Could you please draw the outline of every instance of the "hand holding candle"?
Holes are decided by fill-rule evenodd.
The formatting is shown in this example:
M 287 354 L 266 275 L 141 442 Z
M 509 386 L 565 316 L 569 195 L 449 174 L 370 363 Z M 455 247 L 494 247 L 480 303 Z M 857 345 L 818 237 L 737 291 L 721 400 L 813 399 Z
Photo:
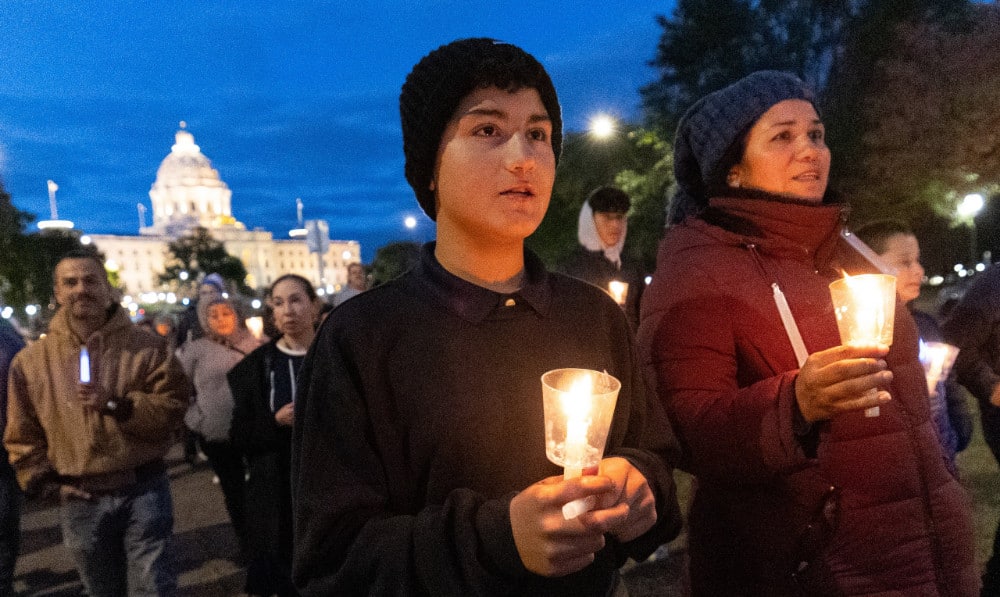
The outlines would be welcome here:
M 584 470 L 597 467 L 602 457 L 621 384 L 617 379 L 605 373 L 583 369 L 558 369 L 545 373 L 542 377 L 546 448 L 546 454 L 549 460 L 564 467 L 564 478 L 569 479 L 581 476 Z M 567 503 L 563 508 L 564 517 L 569 520 L 593 508 L 594 502 L 593 497 Z
M 866 274 L 855 276 L 846 276 L 829 284 L 841 341 L 844 345 L 882 344 L 888 346 L 892 344 L 896 296 L 895 287 L 896 277 L 886 274 Z M 865 417 L 875 417 L 879 415 L 878 406 L 865 410 Z M 878 391 L 873 388 L 868 392 L 873 395 Z

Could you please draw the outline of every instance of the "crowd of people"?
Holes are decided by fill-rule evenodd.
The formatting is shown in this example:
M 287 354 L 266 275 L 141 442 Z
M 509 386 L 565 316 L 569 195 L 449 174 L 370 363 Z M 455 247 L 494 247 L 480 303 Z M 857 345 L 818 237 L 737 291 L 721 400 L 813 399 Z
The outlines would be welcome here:
M 361 264 L 351 265 L 349 286 L 330 309 L 301 275 L 281 275 L 266 292 L 272 320 L 263 338 L 245 327 L 242 307 L 215 273 L 203 279 L 190 309 L 135 326 L 116 302 L 99 256 L 84 252 L 67 254 L 54 268 L 56 314 L 45 337 L 27 346 L 0 326 L 5 457 L 0 474 L 0 594 L 11 594 L 20 496 L 59 495 L 62 536 L 88 595 L 174 595 L 178 580 L 171 564 L 172 504 L 164 457 L 181 436 L 192 463 L 203 453 L 216 476 L 247 572 L 244 590 L 249 595 L 629 595 L 620 571 L 627 560 L 643 561 L 677 536 L 683 524 L 673 470 L 693 473 L 696 484 L 687 520 L 690 590 L 693 595 L 996 595 L 1000 589 L 1000 531 L 984 576 L 976 566 L 970 499 L 958 478 L 955 456 L 970 442 L 973 424 L 964 387 L 977 398 L 986 440 L 1000 459 L 1000 268 L 981 274 L 943 324 L 913 308 L 923 276 L 917 238 L 904 222 L 882 221 L 846 231 L 847 204 L 827 191 L 831 158 L 812 90 L 793 74 L 759 71 L 696 101 L 681 119 L 674 143 L 675 194 L 649 285 L 624 251 L 631 198 L 617 187 L 600 187 L 581 200 L 576 251 L 555 272 L 523 244 L 547 212 L 562 143 L 562 113 L 546 68 L 522 49 L 490 38 L 456 40 L 423 56 L 406 78 L 399 98 L 406 180 L 437 229 L 414 268 L 392 281 L 366 291 Z M 548 370 L 592 369 L 621 383 L 602 457 L 580 476 L 549 460 L 540 379 Z M 892 345 L 842 343 L 828 285 L 843 274 L 894 271 L 898 296 Z M 942 341 L 960 348 L 954 376 L 929 388 L 920 359 L 920 343 Z M 871 247 L 874 258 L 847 238 L 853 234 Z M 566 505 L 588 503 L 570 516 Z

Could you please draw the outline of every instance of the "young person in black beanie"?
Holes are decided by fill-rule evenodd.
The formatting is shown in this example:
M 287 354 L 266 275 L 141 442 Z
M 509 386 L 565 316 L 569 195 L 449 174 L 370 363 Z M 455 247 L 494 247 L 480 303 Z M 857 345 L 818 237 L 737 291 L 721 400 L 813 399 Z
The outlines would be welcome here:
M 694 596 L 925 595 L 970 597 L 979 593 L 968 496 L 944 460 L 929 406 L 927 384 L 918 357 L 917 328 L 904 307 L 896 308 L 892 345 L 841 345 L 828 283 L 837 278 L 874 269 L 842 237 L 845 207 L 826 194 L 831 155 L 810 88 L 791 74 L 761 70 L 699 100 L 682 117 L 675 139 L 674 168 L 677 185 L 670 226 L 661 242 L 653 281 L 644 293 L 638 339 L 644 357 L 685 452 L 682 465 L 698 478 L 689 518 L 690 574 Z M 865 411 L 879 405 L 878 417 Z
M 402 88 L 400 103 L 407 177 L 423 210 L 437 222 L 437 241 L 425 245 L 420 263 L 406 275 L 362 294 L 331 312 L 306 358 L 300 377 L 293 437 L 292 485 L 295 516 L 294 582 L 304 595 L 611 595 L 622 588 L 617 570 L 629 556 L 642 559 L 678 533 L 680 521 L 671 473 L 677 447 L 662 411 L 648 406 L 630 329 L 620 309 L 603 291 L 574 279 L 549 272 L 522 244 L 539 224 L 547 209 L 562 139 L 560 107 L 545 68 L 520 48 L 488 39 L 465 39 L 438 48 L 416 64 Z M 562 366 L 605 370 L 622 381 L 607 449 L 598 474 L 564 482 L 560 468 L 546 460 L 540 376 Z M 585 496 L 596 496 L 597 508 L 570 521 L 563 518 L 562 505 Z

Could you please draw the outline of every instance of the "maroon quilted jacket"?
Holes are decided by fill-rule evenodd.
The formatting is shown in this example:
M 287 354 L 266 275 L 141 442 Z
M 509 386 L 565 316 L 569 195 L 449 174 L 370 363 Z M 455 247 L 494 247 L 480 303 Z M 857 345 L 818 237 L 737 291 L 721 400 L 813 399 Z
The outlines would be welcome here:
M 686 466 L 697 478 L 697 489 L 689 520 L 691 572 L 697 595 L 978 595 L 979 580 L 974 555 L 969 498 L 947 467 L 930 416 L 926 386 L 918 357 L 917 330 L 906 309 L 897 309 L 894 340 L 887 360 L 895 378 L 889 390 L 893 398 L 875 419 L 856 411 L 808 427 L 794 407 L 794 383 L 798 366 L 774 301 L 773 283 L 783 290 L 809 353 L 840 345 L 827 284 L 843 271 L 858 273 L 859 260 L 840 239 L 842 208 L 836 205 L 812 205 L 756 194 L 712 201 L 707 212 L 670 229 L 661 244 L 655 278 L 643 297 L 639 340 L 645 362 L 685 449 Z

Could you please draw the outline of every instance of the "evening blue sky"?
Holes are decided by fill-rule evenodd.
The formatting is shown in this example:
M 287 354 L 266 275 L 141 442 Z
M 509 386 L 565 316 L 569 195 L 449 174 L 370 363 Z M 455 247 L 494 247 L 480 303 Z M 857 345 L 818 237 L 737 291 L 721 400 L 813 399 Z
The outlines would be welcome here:
M 148 192 L 181 120 L 232 191 L 232 214 L 250 228 L 261 227 L 284 239 L 296 222 L 295 197 L 303 198 L 305 219 L 328 219 L 332 238 L 360 240 L 366 262 L 378 247 L 393 240 L 426 240 L 433 237 L 433 223 L 422 214 L 404 177 L 398 111 L 398 91 L 410 68 L 431 49 L 460 37 L 487 36 L 517 44 L 536 56 L 548 68 L 561 98 L 566 130 L 583 130 L 592 115 L 602 111 L 633 122 L 640 118 L 638 88 L 657 77 L 648 63 L 654 56 L 661 29 L 654 17 L 672 14 L 673 1 L 489 1 L 447 0 L 375 2 L 172 0 L 157 2 L 58 0 L 2 0 L 0 20 L 4 38 L 0 64 L 0 175 L 16 206 L 46 220 L 50 216 L 46 180 L 57 182 L 59 215 L 87 233 L 138 234 L 138 202 L 150 207 Z M 401 224 L 406 215 L 418 216 L 418 229 L 409 232 Z

